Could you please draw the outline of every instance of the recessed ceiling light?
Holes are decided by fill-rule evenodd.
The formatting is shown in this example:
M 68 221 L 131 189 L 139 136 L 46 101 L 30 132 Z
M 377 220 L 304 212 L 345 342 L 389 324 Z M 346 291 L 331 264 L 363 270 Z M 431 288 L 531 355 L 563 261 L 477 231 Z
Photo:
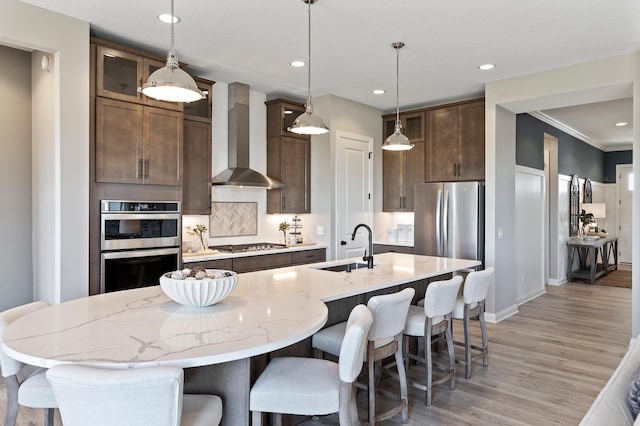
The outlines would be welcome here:
M 290 62 L 290 65 L 294 67 L 303 67 L 307 64 L 303 61 L 297 60 Z
M 173 16 L 173 18 L 171 14 L 162 14 L 158 16 L 158 19 L 163 22 L 166 23 L 170 24 L 172 21 L 172 17 L 173 19 L 173 24 L 178 23 L 182 20 L 177 16 Z
M 478 66 L 478 69 L 483 70 L 490 70 L 496 67 L 495 66 L 494 64 L 483 64 Z
M 384 94 L 385 92 L 385 90 L 381 89 L 375 89 L 374 91 L 373 89 L 373 94 L 380 95 L 380 94 Z
M 617 125 L 616 126 L 620 127 L 625 126 L 629 123 L 625 122 L 619 122 L 615 124 Z

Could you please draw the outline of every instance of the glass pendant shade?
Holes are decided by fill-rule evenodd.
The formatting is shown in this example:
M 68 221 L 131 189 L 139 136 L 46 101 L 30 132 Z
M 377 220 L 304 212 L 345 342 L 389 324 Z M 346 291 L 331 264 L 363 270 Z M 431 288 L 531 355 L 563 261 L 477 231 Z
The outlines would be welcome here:
M 327 133 L 329 129 L 321 118 L 313 112 L 312 100 L 310 92 L 311 70 L 311 4 L 315 3 L 318 0 L 301 0 L 308 4 L 308 59 L 307 63 L 308 67 L 308 93 L 306 103 L 306 111 L 297 117 L 291 126 L 290 131 L 297 134 L 316 135 Z
M 170 48 L 167 57 L 166 66 L 157 70 L 150 75 L 146 83 L 139 88 L 142 93 L 147 96 L 158 100 L 172 102 L 191 102 L 204 99 L 204 95 L 197 85 L 192 77 L 180 68 L 174 49 L 174 21 L 172 18 L 171 23 L 171 39 Z M 171 2 L 171 16 L 175 16 L 174 13 L 173 0 Z
M 398 151 L 409 150 L 413 148 L 413 144 L 409 140 L 402 132 L 402 128 L 399 113 L 399 51 L 404 46 L 404 42 L 393 42 L 392 47 L 396 50 L 397 58 L 397 67 L 396 90 L 397 95 L 396 98 L 396 119 L 394 133 L 385 139 L 382 145 L 382 149 L 392 151 Z

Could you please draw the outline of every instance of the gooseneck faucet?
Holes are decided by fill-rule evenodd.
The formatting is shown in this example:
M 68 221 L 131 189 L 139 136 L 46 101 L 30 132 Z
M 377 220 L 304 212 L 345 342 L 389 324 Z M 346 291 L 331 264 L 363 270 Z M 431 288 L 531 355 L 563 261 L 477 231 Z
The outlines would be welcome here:
M 365 227 L 368 232 L 368 257 L 366 251 L 363 257 L 363 261 L 367 261 L 367 268 L 372 269 L 374 265 L 373 260 L 374 260 L 373 255 L 373 243 L 372 232 L 371 228 L 367 225 L 362 223 L 356 226 L 352 234 L 352 241 L 355 240 L 356 235 L 357 231 L 360 227 Z

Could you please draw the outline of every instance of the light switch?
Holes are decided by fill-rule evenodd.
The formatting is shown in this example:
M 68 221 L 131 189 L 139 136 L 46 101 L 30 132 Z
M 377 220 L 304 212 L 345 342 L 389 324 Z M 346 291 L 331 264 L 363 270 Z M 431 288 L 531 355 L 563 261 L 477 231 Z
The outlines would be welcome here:
M 502 239 L 503 237 L 503 230 L 502 228 L 498 228 L 498 239 Z
M 322 226 L 317 226 L 317 235 L 324 235 L 324 227 Z

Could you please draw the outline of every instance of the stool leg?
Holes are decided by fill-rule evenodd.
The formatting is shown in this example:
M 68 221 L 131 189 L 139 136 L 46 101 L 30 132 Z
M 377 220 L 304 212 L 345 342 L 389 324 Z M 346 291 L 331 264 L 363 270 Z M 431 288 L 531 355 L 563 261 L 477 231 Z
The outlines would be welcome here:
M 54 426 L 54 409 L 52 408 L 46 408 L 44 413 L 45 419 L 45 426 Z
M 469 305 L 465 304 L 463 320 L 464 330 L 465 359 L 465 375 L 466 379 L 470 379 L 471 375 L 471 369 L 472 357 L 471 346 L 470 325 L 470 321 L 469 317 L 470 313 Z
M 428 330 L 425 330 L 424 343 L 425 356 L 426 382 L 426 405 L 430 407 L 432 400 L 432 391 L 433 369 L 432 355 L 431 340 L 431 326 L 429 321 L 428 324 Z
M 373 354 L 375 350 L 374 347 L 374 342 L 369 341 L 367 351 L 368 384 L 368 388 L 367 390 L 368 394 L 369 406 L 369 426 L 375 426 L 375 365 Z
M 282 414 L 280 413 L 273 413 L 273 425 L 276 426 L 282 426 Z
M 5 378 L 7 397 L 7 402 L 6 415 L 5 426 L 15 426 L 19 408 L 18 400 L 18 396 L 19 384 L 16 375 L 12 375 Z
M 447 328 L 445 332 L 448 350 L 449 358 L 449 363 L 451 375 L 450 384 L 450 389 L 455 390 L 455 355 L 451 330 L 452 326 L 451 316 L 449 315 L 447 318 L 448 324 Z
M 479 315 L 479 320 L 481 329 L 482 339 L 483 355 L 484 353 L 483 360 L 483 365 L 488 367 L 488 335 L 486 329 L 486 324 L 484 314 L 484 306 L 482 306 Z
M 398 348 L 395 353 L 395 357 L 397 370 L 399 378 L 400 388 L 401 394 L 401 398 L 404 402 L 404 407 L 402 411 L 402 423 L 404 424 L 408 423 L 408 393 L 407 384 L 406 373 L 403 362 L 402 356 L 402 352 L 400 343 L 402 339 L 402 335 L 395 337 L 398 341 Z
M 252 411 L 252 426 L 262 426 L 262 412 L 258 411 Z

